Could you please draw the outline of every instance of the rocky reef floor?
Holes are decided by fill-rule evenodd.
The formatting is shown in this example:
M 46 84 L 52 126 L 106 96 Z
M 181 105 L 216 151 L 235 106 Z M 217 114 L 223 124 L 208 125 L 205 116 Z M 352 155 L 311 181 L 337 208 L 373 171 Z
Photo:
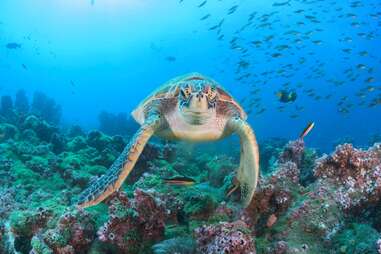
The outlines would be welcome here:
M 381 144 L 376 144 L 366 149 L 358 149 L 347 143 L 339 145 L 331 154 L 320 154 L 315 150 L 306 148 L 302 139 L 286 143 L 270 140 L 261 143 L 261 178 L 254 198 L 247 208 L 241 207 L 239 190 L 227 195 L 235 181 L 235 172 L 239 162 L 239 144 L 231 154 L 218 154 L 208 151 L 190 152 L 179 144 L 149 143 L 121 191 L 113 195 L 102 204 L 85 210 L 79 209 L 72 205 L 83 189 L 107 170 L 128 141 L 129 137 L 109 136 L 96 130 L 85 133 L 78 125 L 62 130 L 42 117 L 30 113 L 22 114 L 17 112 L 0 118 L 0 253 L 44 254 L 147 253 L 163 254 L 168 253 L 229 253 L 233 254 L 266 253 L 280 254 L 287 253 L 381 253 Z M 164 179 L 178 176 L 192 177 L 196 183 L 190 186 L 176 186 L 166 183 Z

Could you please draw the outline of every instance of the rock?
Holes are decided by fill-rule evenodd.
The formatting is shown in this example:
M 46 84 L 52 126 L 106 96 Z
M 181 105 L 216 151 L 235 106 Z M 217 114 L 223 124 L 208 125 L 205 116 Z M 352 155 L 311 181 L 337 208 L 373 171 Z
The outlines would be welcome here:
M 44 246 L 44 248 L 48 247 L 53 253 L 86 253 L 90 248 L 93 241 L 95 237 L 95 223 L 93 219 L 90 214 L 82 210 L 75 210 L 73 211 L 69 211 L 62 215 L 59 220 L 55 228 L 47 231 L 41 237 L 37 238 L 34 246 Z M 35 252 L 38 253 L 36 249 L 34 249 Z
M 255 254 L 256 252 L 254 245 L 254 241 L 249 233 L 250 231 L 247 226 L 243 221 L 237 221 L 232 223 L 222 222 L 218 224 L 207 226 L 203 226 L 195 230 L 195 234 L 197 241 L 197 248 L 198 252 L 202 253 L 215 254 L 225 253 L 234 254 L 240 254 L 244 253 L 249 254 Z
M 10 139 L 15 139 L 19 132 L 18 128 L 15 126 L 11 124 L 5 123 L 1 123 L 0 126 L 0 142 L 4 142 Z
M 46 121 L 41 119 L 34 115 L 29 115 L 25 120 L 22 126 L 24 130 L 27 129 L 31 129 L 35 132 L 39 139 L 46 142 L 50 142 L 51 138 L 53 134 L 58 132 L 58 128 L 55 127 L 50 124 Z
M 94 130 L 92 131 L 90 131 L 87 136 L 87 144 L 92 147 L 96 148 L 97 150 L 101 152 L 102 151 L 111 143 L 111 138 L 105 135 L 102 132 Z
M 342 208 L 348 212 L 353 213 L 355 209 L 360 210 L 364 207 L 377 203 L 381 198 L 381 144 L 376 144 L 367 150 L 362 150 L 354 148 L 351 144 L 344 144 L 338 146 L 333 154 L 321 157 L 317 162 L 314 171 L 315 175 L 318 179 L 321 185 L 330 186 L 334 189 L 335 199 Z
M 86 135 L 85 133 L 79 125 L 74 125 L 70 127 L 67 133 L 67 137 L 70 138 L 74 138 L 80 136 L 85 137 Z
M 149 193 L 137 189 L 134 194 L 134 199 L 130 200 L 122 193 L 117 193 L 110 198 L 109 205 L 109 213 L 110 219 L 98 232 L 98 237 L 102 242 L 106 242 L 115 246 L 123 253 L 139 253 L 146 249 L 149 242 L 162 240 L 164 236 L 164 221 L 165 215 L 164 208 L 159 204 L 155 200 Z
M 83 149 L 86 149 L 87 147 L 87 141 L 85 137 L 81 136 L 77 136 L 67 143 L 67 147 L 68 151 L 75 152 L 77 152 Z

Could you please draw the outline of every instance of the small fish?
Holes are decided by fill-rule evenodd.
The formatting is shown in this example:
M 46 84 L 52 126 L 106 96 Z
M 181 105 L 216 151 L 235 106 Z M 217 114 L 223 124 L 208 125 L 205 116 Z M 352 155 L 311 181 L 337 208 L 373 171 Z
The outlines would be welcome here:
M 193 179 L 188 177 L 182 176 L 177 176 L 179 177 L 165 178 L 163 180 L 164 182 L 171 185 L 186 186 L 190 186 L 195 184 L 197 182 Z
M 290 6 L 290 1 L 292 0 L 287 0 L 289 1 L 281 2 L 275 2 L 271 5 L 274 7 L 278 7 L 288 5 Z
M 6 44 L 6 48 L 11 49 L 17 49 L 21 48 L 21 44 L 13 42 L 11 43 Z
M 313 129 L 315 124 L 314 122 L 310 122 L 300 135 L 299 138 L 302 139 L 309 134 L 309 132 Z
M 210 26 L 209 30 L 214 30 L 220 27 L 218 26 L 220 25 L 216 25 L 211 27 Z
M 168 62 L 172 62 L 176 61 L 176 58 L 172 56 L 169 56 L 165 58 Z
M 22 64 L 22 66 L 26 71 L 28 69 L 26 65 L 24 64 Z
M 364 81 L 367 83 L 371 83 L 375 82 L 375 78 L 371 77 L 368 78 Z
M 277 58 L 282 57 L 282 54 L 280 53 L 274 53 L 270 55 L 272 56 L 270 57 Z
M 231 7 L 228 11 L 227 15 L 231 15 L 232 14 L 237 10 L 238 6 L 239 5 L 235 5 Z
M 283 103 L 294 102 L 296 100 L 297 96 L 296 92 L 292 90 L 291 91 L 285 90 L 281 90 L 277 92 L 276 95 L 279 99 L 279 101 Z
M 228 197 L 233 193 L 239 188 L 239 185 L 237 184 L 235 184 L 232 186 L 227 190 L 226 197 Z
M 356 66 L 357 68 L 362 70 L 367 68 L 366 65 L 362 64 L 359 64 Z
M 289 47 L 288 45 L 279 45 L 275 47 L 277 50 L 282 51 L 290 48 Z
M 204 6 L 207 2 L 206 0 L 205 1 L 198 5 L 197 7 L 200 8 Z
M 207 14 L 201 18 L 200 17 L 201 22 L 203 20 L 205 20 L 211 16 L 211 14 Z

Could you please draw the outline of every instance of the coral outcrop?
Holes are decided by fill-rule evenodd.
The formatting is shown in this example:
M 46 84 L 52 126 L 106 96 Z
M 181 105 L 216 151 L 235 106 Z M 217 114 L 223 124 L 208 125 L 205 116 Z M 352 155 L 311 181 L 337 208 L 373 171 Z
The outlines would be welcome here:
M 95 228 L 95 223 L 92 217 L 86 212 L 82 210 L 73 210 L 65 213 L 60 217 L 55 228 L 48 230 L 42 234 L 36 235 L 31 243 L 33 248 L 32 253 L 36 254 L 43 253 L 73 254 L 78 253 L 87 253 L 91 246 L 95 238 L 96 229 Z
M 222 253 L 239 254 L 243 253 L 250 254 L 254 254 L 256 253 L 254 245 L 253 240 L 250 234 L 250 231 L 247 226 L 243 221 L 237 221 L 232 223 L 220 223 L 215 225 L 203 226 L 195 230 L 195 233 L 198 247 L 197 248 L 198 252 L 203 253 L 217 254 Z
M 109 202 L 109 214 L 110 218 L 98 231 L 98 238 L 102 241 L 114 245 L 123 253 L 140 253 L 155 242 L 164 239 L 165 217 L 165 211 L 163 206 L 148 193 L 138 189 L 134 192 L 134 199 L 132 200 L 128 199 L 123 193 L 116 193 Z
M 103 121 L 114 118 L 115 122 L 119 121 L 131 130 L 112 136 L 99 130 L 84 130 L 79 125 L 62 129 L 58 124 L 61 113 L 60 107 L 45 95 L 36 93 L 31 105 L 24 91 L 19 91 L 15 98 L 8 96 L 1 97 L 0 122 L 0 253 L 43 254 L 154 253 L 158 254 L 169 253 L 189 254 L 194 253 L 256 253 L 260 254 L 327 253 L 381 253 L 381 144 L 375 144 L 367 149 L 359 149 L 350 144 L 339 145 L 331 154 L 320 156 L 317 151 L 308 148 L 302 139 L 287 142 L 276 138 L 261 142 L 262 169 L 258 186 L 253 200 L 247 208 L 241 207 L 239 187 L 235 192 L 235 173 L 239 163 L 239 146 L 231 147 L 224 153 L 212 146 L 196 150 L 191 146 L 182 144 L 150 142 L 145 148 L 139 160 L 122 188 L 103 203 L 86 211 L 77 209 L 73 204 L 81 191 L 98 177 L 104 173 L 123 149 L 130 137 L 130 131 L 135 127 L 123 116 L 103 115 Z M 174 185 L 165 179 L 181 176 L 192 178 L 192 183 Z M 120 131 L 103 125 L 104 130 L 114 134 Z
M 367 150 L 356 149 L 350 144 L 344 144 L 338 146 L 333 154 L 324 156 L 318 160 L 314 172 L 316 177 L 318 177 L 321 185 L 330 186 L 335 189 L 335 199 L 341 207 L 349 212 L 355 208 L 362 209 L 364 206 L 377 203 L 381 197 L 381 144 L 376 144 Z

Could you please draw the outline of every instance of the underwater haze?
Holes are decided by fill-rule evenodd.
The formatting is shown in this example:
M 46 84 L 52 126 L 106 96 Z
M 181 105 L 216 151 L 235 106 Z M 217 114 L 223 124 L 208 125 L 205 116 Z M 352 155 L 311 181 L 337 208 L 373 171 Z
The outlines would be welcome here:
M 0 254 L 329 254 L 381 254 L 381 0 L 0 0 Z
M 271 1 L 208 1 L 201 7 L 202 1 L 140 1 L 134 0 L 90 1 L 45 1 L 41 0 L 20 1 L 2 0 L 0 11 L 0 81 L 2 94 L 11 94 L 23 87 L 31 96 L 34 91 L 42 91 L 55 99 L 63 108 L 64 122 L 77 123 L 88 128 L 97 127 L 97 116 L 101 110 L 130 113 L 134 107 L 157 87 L 173 77 L 193 71 L 197 71 L 213 78 L 226 88 L 243 106 L 260 139 L 266 137 L 296 137 L 309 120 L 316 122 L 316 128 L 309 138 L 312 145 L 326 150 L 341 139 L 348 138 L 360 145 L 367 145 L 371 136 L 381 132 L 380 85 L 380 7 L 378 1 L 355 2 L 341 1 L 285 1 L 278 6 Z M 284 90 L 296 90 L 297 98 L 294 102 L 281 103 L 275 93 Z M 18 43 L 20 48 L 6 48 L 7 43 Z M 236 10 L 229 14 L 230 8 L 236 6 Z

